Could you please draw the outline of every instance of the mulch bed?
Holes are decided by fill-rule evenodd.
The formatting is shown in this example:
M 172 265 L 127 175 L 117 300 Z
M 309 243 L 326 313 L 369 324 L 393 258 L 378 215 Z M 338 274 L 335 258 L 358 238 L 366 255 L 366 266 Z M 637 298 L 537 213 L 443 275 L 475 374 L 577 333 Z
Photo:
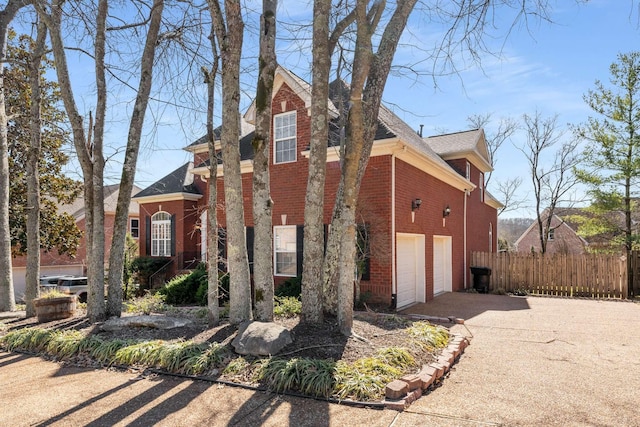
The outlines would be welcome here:
M 291 330 L 294 342 L 282 350 L 278 357 L 289 358 L 308 358 L 338 360 L 352 362 L 362 358 L 374 355 L 378 349 L 395 346 L 408 348 L 414 356 L 418 365 L 427 364 L 435 360 L 433 355 L 411 347 L 411 341 L 405 330 L 411 321 L 402 316 L 368 312 L 356 312 L 353 325 L 353 331 L 357 337 L 347 338 L 340 333 L 336 319 L 329 317 L 321 324 L 308 324 L 301 322 L 298 317 L 275 319 L 277 323 Z M 159 329 L 143 327 L 129 327 L 117 332 L 102 331 L 99 324 L 91 324 L 82 312 L 71 318 L 44 323 L 38 323 L 36 318 L 26 318 L 8 319 L 4 321 L 5 327 L 0 329 L 0 336 L 12 330 L 30 327 L 39 327 L 49 329 L 74 329 L 106 339 L 162 340 L 166 341 L 191 340 L 198 342 L 230 342 L 238 328 L 224 321 L 217 327 L 209 328 L 205 320 L 196 316 L 197 308 L 181 308 L 169 314 L 159 314 L 176 317 L 187 317 L 193 322 L 187 326 L 170 329 Z

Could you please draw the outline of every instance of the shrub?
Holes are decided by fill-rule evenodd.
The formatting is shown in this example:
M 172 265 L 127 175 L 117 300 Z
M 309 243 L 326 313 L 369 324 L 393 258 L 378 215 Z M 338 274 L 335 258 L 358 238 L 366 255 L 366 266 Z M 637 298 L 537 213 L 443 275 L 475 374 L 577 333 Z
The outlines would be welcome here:
M 166 307 L 163 295 L 147 293 L 142 297 L 136 298 L 129 301 L 125 301 L 123 304 L 125 312 L 132 313 L 142 313 L 146 315 L 150 314 L 152 312 L 162 312 L 166 311 Z
M 278 297 L 294 297 L 299 298 L 301 295 L 301 289 L 302 277 L 296 277 L 288 279 L 277 287 L 274 292 L 274 295 Z
M 160 294 L 165 296 L 165 302 L 172 305 L 189 304 L 193 304 L 197 302 L 196 296 L 198 289 L 203 281 L 206 281 L 207 274 L 205 270 L 198 268 L 188 274 L 181 275 L 175 277 L 168 282 L 158 291 Z
M 298 315 L 302 312 L 302 303 L 298 298 L 294 297 L 274 297 L 274 315 L 278 317 L 284 317 L 289 318 L 294 317 Z

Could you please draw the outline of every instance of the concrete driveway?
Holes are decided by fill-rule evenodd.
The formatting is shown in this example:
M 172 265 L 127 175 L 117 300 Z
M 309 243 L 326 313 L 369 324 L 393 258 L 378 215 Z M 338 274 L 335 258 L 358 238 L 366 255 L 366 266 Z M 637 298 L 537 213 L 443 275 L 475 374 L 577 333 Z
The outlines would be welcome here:
M 431 302 L 410 308 L 407 312 L 444 316 L 453 315 L 467 319 L 464 327 L 456 326 L 454 330 L 472 337 L 471 343 L 443 386 L 416 402 L 400 418 L 394 427 L 419 425 L 456 426 L 477 425 L 582 426 L 640 426 L 640 305 L 628 302 L 531 297 L 527 298 L 488 295 L 456 293 L 442 295 Z
M 454 326 L 455 331 L 472 337 L 471 344 L 442 386 L 420 399 L 403 413 L 333 405 L 325 402 L 251 391 L 208 383 L 161 376 L 142 379 L 132 373 L 67 367 L 26 355 L 0 353 L 0 425 L 5 426 L 110 426 L 114 425 L 165 426 L 201 425 L 222 426 L 409 426 L 574 425 L 597 426 L 640 426 L 640 305 L 631 303 L 543 298 L 528 298 L 456 293 L 443 295 L 428 303 L 412 307 L 407 312 L 466 318 L 466 324 Z

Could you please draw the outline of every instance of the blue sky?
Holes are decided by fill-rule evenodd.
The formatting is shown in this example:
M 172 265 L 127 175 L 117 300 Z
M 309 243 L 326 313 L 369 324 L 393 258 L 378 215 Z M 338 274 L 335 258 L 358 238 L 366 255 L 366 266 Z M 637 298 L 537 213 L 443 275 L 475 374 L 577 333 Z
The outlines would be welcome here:
M 446 77 L 391 75 L 385 90 L 384 102 L 416 130 L 422 123 L 425 136 L 468 129 L 467 116 L 491 113 L 496 122 L 504 116 L 520 120 L 523 114 L 534 114 L 537 110 L 544 116 L 558 115 L 558 125 L 583 123 L 591 113 L 582 98 L 597 79 L 608 83 L 610 65 L 619 53 L 626 53 L 638 48 L 640 32 L 638 28 L 638 3 L 631 0 L 593 0 L 584 5 L 568 0 L 557 0 L 551 16 L 553 23 L 529 21 L 529 27 L 521 25 L 513 28 L 506 42 L 504 36 L 512 19 L 507 13 L 497 16 L 486 42 L 495 55 L 482 55 L 480 64 L 461 55 L 455 57 L 458 73 Z M 158 130 L 149 134 L 141 154 L 137 176 L 138 186 L 145 187 L 191 159 L 190 154 L 181 149 L 204 132 L 204 117 L 195 117 L 188 123 L 166 108 L 160 117 L 152 117 L 160 122 Z M 442 30 L 430 24 L 417 12 L 410 21 L 401 46 L 397 53 L 397 64 L 413 63 L 442 35 Z M 516 176 L 523 176 L 522 194 L 527 194 L 529 190 L 525 160 L 513 146 L 523 143 L 523 134 L 518 134 L 499 151 L 492 182 Z M 309 50 L 280 41 L 279 59 L 283 66 L 290 68 L 304 78 L 309 78 Z M 285 2 L 280 5 L 279 16 L 288 19 L 296 19 L 296 14 L 307 13 L 312 7 L 301 8 L 299 2 Z M 127 121 L 114 122 L 107 131 L 112 140 L 125 139 Z M 533 216 L 527 209 L 515 212 L 509 216 Z M 91 74 L 91 70 L 76 64 L 77 72 Z M 250 101 L 250 92 L 242 99 L 245 108 Z M 107 175 L 110 180 L 117 180 L 119 173 Z M 245 36 L 245 43 L 255 45 L 255 41 Z M 110 99 L 118 100 L 118 93 Z M 123 101 L 125 108 L 131 104 Z

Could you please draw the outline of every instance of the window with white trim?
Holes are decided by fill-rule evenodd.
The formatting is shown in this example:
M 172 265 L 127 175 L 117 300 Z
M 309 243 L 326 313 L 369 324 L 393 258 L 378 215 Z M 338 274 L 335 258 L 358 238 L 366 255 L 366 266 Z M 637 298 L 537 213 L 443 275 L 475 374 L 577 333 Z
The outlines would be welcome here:
M 296 112 L 292 111 L 274 116 L 274 164 L 293 162 L 296 162 Z
M 555 237 L 555 228 L 550 228 L 548 232 L 548 241 L 553 241 Z
M 137 218 L 130 218 L 130 234 L 132 238 L 137 239 L 139 238 L 139 219 Z
M 151 217 L 151 256 L 164 256 L 166 257 L 171 256 L 171 215 L 166 212 L 158 212 Z
M 297 277 L 297 254 L 296 231 L 296 226 L 274 226 L 274 275 L 280 276 Z
M 472 179 L 471 178 L 470 172 L 471 166 L 470 168 L 470 164 L 467 160 L 466 164 L 465 177 L 468 180 Z
M 479 187 L 480 201 L 483 202 L 484 202 L 484 174 L 480 172 L 479 176 L 478 189 Z

